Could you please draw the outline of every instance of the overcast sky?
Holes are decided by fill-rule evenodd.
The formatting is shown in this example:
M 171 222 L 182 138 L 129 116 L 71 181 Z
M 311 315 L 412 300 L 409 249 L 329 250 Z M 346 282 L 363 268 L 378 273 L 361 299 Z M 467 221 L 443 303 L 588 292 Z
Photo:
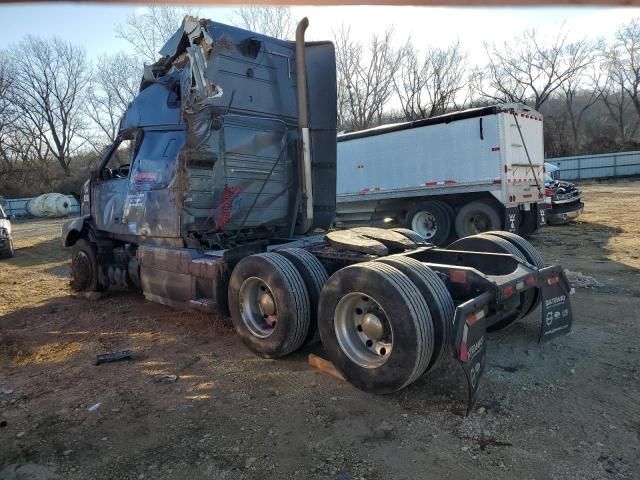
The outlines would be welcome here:
M 331 38 L 331 31 L 343 22 L 351 26 L 354 37 L 365 39 L 374 31 L 382 31 L 389 25 L 394 25 L 398 40 L 411 36 L 417 46 L 444 46 L 458 39 L 469 53 L 471 62 L 480 63 L 483 56 L 482 41 L 506 41 L 528 28 L 534 27 L 544 33 L 555 33 L 560 28 L 568 29 L 575 37 L 610 36 L 619 25 L 640 16 L 640 8 L 578 8 L 574 7 L 496 8 L 406 7 L 293 7 L 293 15 L 296 20 L 306 15 L 311 20 L 307 38 L 316 40 Z M 0 5 L 0 48 L 5 47 L 26 33 L 48 36 L 56 35 L 72 42 L 85 45 L 90 57 L 120 50 L 128 50 L 127 44 L 115 36 L 114 27 L 125 20 L 128 15 L 145 7 L 138 5 L 115 5 L 39 3 L 33 4 Z M 234 8 L 207 8 L 199 6 L 201 16 L 228 24 L 234 15 Z

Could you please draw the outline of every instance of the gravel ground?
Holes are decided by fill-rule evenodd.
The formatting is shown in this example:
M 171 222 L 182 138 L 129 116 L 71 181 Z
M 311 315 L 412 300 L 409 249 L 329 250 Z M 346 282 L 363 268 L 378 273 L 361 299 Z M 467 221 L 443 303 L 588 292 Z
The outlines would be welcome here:
M 415 478 L 562 479 L 636 478 L 640 467 L 640 274 L 640 181 L 585 186 L 585 215 L 570 225 L 545 228 L 532 239 L 548 263 L 562 263 L 579 285 L 572 300 L 575 321 L 572 333 L 543 345 L 536 344 L 539 311 L 507 331 L 489 336 L 488 369 L 477 406 L 470 417 L 464 418 L 465 392 L 461 373 L 454 364 L 446 365 L 397 394 L 372 397 L 310 367 L 305 360 L 310 352 L 321 353 L 321 347 L 304 350 L 279 361 L 261 360 L 247 351 L 235 335 L 228 319 L 180 311 L 147 302 L 135 293 L 114 293 L 93 301 L 73 295 L 68 286 L 68 253 L 58 241 L 60 221 L 35 221 L 15 224 L 16 258 L 0 262 L 0 479 L 192 479 L 411 479 Z M 133 361 L 94 366 L 95 354 L 128 349 L 136 353 Z M 178 375 L 176 382 L 153 382 L 158 374 Z

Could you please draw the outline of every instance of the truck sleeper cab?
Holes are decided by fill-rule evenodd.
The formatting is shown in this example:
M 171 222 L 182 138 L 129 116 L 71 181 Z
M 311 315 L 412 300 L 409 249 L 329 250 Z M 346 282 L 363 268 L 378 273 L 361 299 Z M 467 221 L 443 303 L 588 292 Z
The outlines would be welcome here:
M 328 232 L 335 213 L 336 103 L 335 56 L 330 42 L 304 42 L 305 18 L 298 27 L 295 43 L 278 40 L 213 22 L 186 17 L 182 26 L 161 50 L 162 58 L 146 70 L 139 93 L 125 114 L 119 135 L 83 188 L 81 217 L 63 224 L 62 245 L 73 248 L 71 263 L 72 287 L 83 292 L 115 288 L 140 288 L 147 299 L 177 308 L 229 314 L 239 336 L 256 355 L 276 359 L 321 340 L 329 358 L 353 385 L 372 393 L 389 393 L 405 387 L 442 361 L 450 345 L 467 373 L 470 401 L 474 401 L 483 367 L 486 328 L 502 329 L 532 312 L 545 297 L 556 299 L 544 307 L 543 340 L 568 331 L 571 324 L 568 284 L 559 266 L 545 267 L 534 248 L 519 237 L 499 232 L 466 238 L 445 249 L 434 247 L 413 231 L 365 228 Z

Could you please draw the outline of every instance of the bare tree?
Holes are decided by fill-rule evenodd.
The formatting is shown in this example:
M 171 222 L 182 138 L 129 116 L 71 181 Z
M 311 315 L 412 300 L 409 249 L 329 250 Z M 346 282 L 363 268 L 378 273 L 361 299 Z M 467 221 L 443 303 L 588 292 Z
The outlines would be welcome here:
M 418 53 L 412 44 L 408 43 L 402 63 L 399 76 L 393 81 L 406 119 L 411 120 L 430 117 L 444 113 L 456 106 L 456 98 L 464 87 L 465 63 L 466 57 L 462 51 L 458 41 L 445 49 L 436 48 L 428 49 L 421 61 Z
M 81 109 L 88 77 L 88 65 L 85 52 L 82 48 L 56 38 L 44 39 L 28 35 L 9 51 L 15 68 L 13 87 L 13 104 L 17 111 L 16 128 L 35 136 L 38 156 L 43 162 L 48 154 L 54 158 L 65 175 L 69 175 L 69 168 L 71 157 L 80 146 L 80 135 L 84 128 Z
M 137 55 L 140 55 L 145 62 L 153 63 L 158 59 L 159 51 L 166 42 L 176 31 L 180 26 L 186 14 L 195 16 L 199 15 L 199 10 L 192 8 L 183 8 L 167 5 L 149 5 L 143 13 L 135 13 L 128 16 L 124 23 L 117 25 L 115 29 L 117 36 L 128 42 L 133 48 Z
M 527 103 L 538 109 L 571 77 L 593 63 L 594 42 L 583 40 L 572 43 L 568 43 L 568 33 L 562 30 L 547 43 L 541 41 L 536 31 L 532 29 L 512 41 L 505 42 L 499 47 L 485 43 L 485 49 L 489 62 L 486 68 L 476 71 L 473 80 L 476 90 L 484 97 L 494 101 Z
M 142 68 L 137 58 L 122 52 L 110 55 L 104 55 L 98 58 L 88 85 L 86 108 L 86 113 L 98 129 L 98 140 L 91 141 L 94 147 L 98 152 L 107 144 L 113 142 L 118 132 L 120 121 L 128 106 L 138 91 L 142 76 Z
M 290 8 L 282 6 L 274 7 L 262 7 L 250 6 L 237 9 L 236 14 L 240 26 L 248 30 L 258 32 L 273 37 L 281 39 L 293 39 L 296 26 L 293 20 Z
M 393 43 L 393 30 L 389 29 L 381 35 L 373 34 L 366 46 L 351 39 L 350 29 L 343 26 L 334 34 L 336 46 L 336 64 L 338 79 L 338 92 L 339 122 L 343 128 L 363 129 L 379 124 L 386 106 L 394 91 L 394 79 L 398 72 L 405 52 L 405 48 L 394 48 Z

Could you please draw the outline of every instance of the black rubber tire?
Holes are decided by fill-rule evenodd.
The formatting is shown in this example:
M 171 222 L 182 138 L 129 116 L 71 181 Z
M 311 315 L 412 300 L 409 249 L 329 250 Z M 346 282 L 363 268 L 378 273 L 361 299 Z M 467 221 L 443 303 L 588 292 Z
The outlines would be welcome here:
M 520 211 L 521 219 L 519 229 L 519 233 L 524 236 L 528 236 L 533 234 L 538 230 L 537 219 L 537 211 L 532 210 L 528 211 Z
M 426 241 L 438 246 L 443 245 L 447 240 L 451 234 L 453 219 L 445 208 L 444 209 L 440 202 L 432 201 L 419 204 L 408 212 L 406 216 L 405 223 L 406 227 L 414 231 L 416 231 L 413 224 L 416 216 L 424 212 L 430 213 L 434 217 L 436 225 L 436 230 L 432 237 L 428 237 L 422 233 L 418 231 L 417 232 Z
M 529 263 L 530 263 L 538 268 L 545 268 L 545 261 L 537 250 L 530 242 L 518 235 L 510 232 L 502 231 L 489 231 L 484 234 L 502 238 L 509 241 L 521 251 Z
M 14 257 L 15 253 L 14 249 L 13 244 L 12 238 L 9 238 L 8 245 L 8 249 L 7 247 L 4 251 L 0 251 L 0 259 L 6 259 Z
M 322 342 L 328 357 L 349 382 L 363 391 L 379 394 L 385 394 L 397 391 L 409 385 L 423 374 L 428 366 L 433 352 L 434 337 L 432 320 L 427 303 L 419 290 L 407 276 L 394 267 L 378 262 L 366 262 L 345 267 L 331 276 L 322 290 L 319 313 L 319 326 Z M 351 360 L 342 349 L 338 341 L 334 325 L 334 318 L 336 306 L 341 298 L 352 292 L 360 292 L 376 300 L 385 313 L 393 311 L 393 316 L 386 315 L 393 332 L 393 349 L 385 363 L 373 368 L 366 368 Z
M 281 255 L 271 252 L 253 255 L 244 258 L 237 264 L 232 273 L 229 284 L 228 296 L 230 315 L 236 331 L 246 346 L 257 355 L 264 358 L 280 358 L 297 350 L 304 342 L 308 334 L 310 321 L 310 306 L 309 297 L 303 278 L 291 261 Z M 239 294 L 243 282 L 251 277 L 257 277 L 267 284 L 273 295 L 277 310 L 278 321 L 271 334 L 264 338 L 254 335 L 247 326 L 242 316 Z
M 463 250 L 510 254 L 519 259 L 528 262 L 524 254 L 509 241 L 502 238 L 484 233 L 471 236 L 460 239 L 448 246 L 447 249 L 456 250 Z M 491 332 L 501 330 L 508 327 L 528 314 L 535 300 L 535 291 L 530 289 L 520 294 L 520 303 L 518 308 L 511 314 L 503 318 L 497 322 L 487 327 L 487 331 Z M 483 246 L 481 250 L 477 250 L 477 246 L 471 247 L 464 245 L 469 242 L 476 242 L 479 240 L 483 240 Z
M 482 232 L 469 225 L 474 215 L 484 215 L 488 221 L 488 225 L 486 231 L 494 230 L 498 230 L 502 228 L 502 218 L 496 207 L 484 201 L 479 200 L 471 202 L 465 205 L 458 210 L 455 220 L 455 230 L 458 237 L 462 238 Z
M 534 246 L 529 242 L 520 236 L 511 232 L 499 231 L 490 231 L 485 234 L 502 238 L 510 242 L 522 252 L 528 262 L 540 269 L 545 268 L 545 263 L 543 258 Z M 542 295 L 539 288 L 534 288 L 534 299 L 529 311 L 524 315 L 526 316 L 538 307 L 542 299 Z
M 430 243 L 423 237 L 418 233 L 408 228 L 397 227 L 396 228 L 389 229 L 404 236 L 413 242 L 419 245 L 430 245 Z
M 289 249 L 278 250 L 274 252 L 279 254 L 291 261 L 301 275 L 305 283 L 309 297 L 310 305 L 310 321 L 309 330 L 303 345 L 309 345 L 317 343 L 321 340 L 318 329 L 318 308 L 321 290 L 329 277 L 326 270 L 322 264 L 315 256 L 305 249 L 299 248 L 287 248 Z
M 73 290 L 81 292 L 96 291 L 103 291 L 104 287 L 101 284 L 99 276 L 99 269 L 97 259 L 97 248 L 94 243 L 85 238 L 80 238 L 74 245 L 71 260 L 71 280 L 70 285 Z
M 376 261 L 393 266 L 409 277 L 412 282 L 416 285 L 427 302 L 434 327 L 434 348 L 432 356 L 426 371 L 430 371 L 438 366 L 448 348 L 452 330 L 455 311 L 455 304 L 446 286 L 437 274 L 426 265 L 413 258 L 399 255 L 395 255 L 382 258 Z

